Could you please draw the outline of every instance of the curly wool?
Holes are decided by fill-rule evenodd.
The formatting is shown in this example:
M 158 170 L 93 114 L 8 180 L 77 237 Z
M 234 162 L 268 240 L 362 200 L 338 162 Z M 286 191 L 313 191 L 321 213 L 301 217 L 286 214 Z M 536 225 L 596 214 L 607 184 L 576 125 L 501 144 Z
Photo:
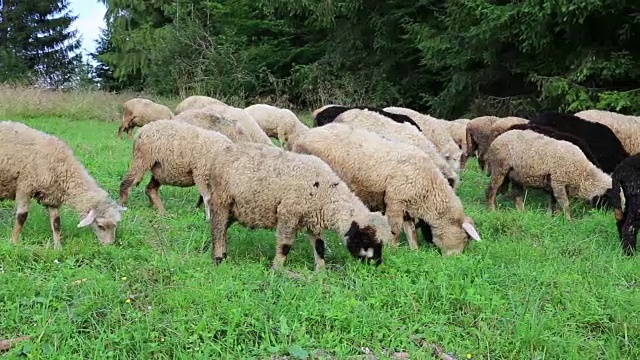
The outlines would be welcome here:
M 307 229 L 315 251 L 316 267 L 324 266 L 322 231 L 326 229 L 335 230 L 343 237 L 343 241 L 353 255 L 362 259 L 371 259 L 382 262 L 381 252 L 383 243 L 390 241 L 391 235 L 388 223 L 382 214 L 369 211 L 327 164 L 316 157 L 289 152 L 275 147 L 252 143 L 242 143 L 226 147 L 223 154 L 217 152 L 213 158 L 212 173 L 216 183 L 211 199 L 212 231 L 215 243 L 213 254 L 215 261 L 221 261 L 226 255 L 226 229 L 232 220 L 253 228 L 275 228 L 278 244 L 274 261 L 274 267 L 282 265 L 299 229 Z
M 101 243 L 110 244 L 114 241 L 116 227 L 121 218 L 121 213 L 124 209 L 117 205 L 99 185 L 75 156 L 71 148 L 65 143 L 56 137 L 45 133 L 18 122 L 2 121 L 0 125 L 0 183 L 0 199 L 6 200 L 10 199 L 15 200 L 18 208 L 23 204 L 26 215 L 29 199 L 33 198 L 40 204 L 48 208 L 57 208 L 64 204 L 74 209 L 84 218 L 91 219 L 88 215 L 93 211 L 94 219 L 90 224 Z M 56 247 L 61 246 L 56 242 Z
M 427 115 L 423 114 L 411 109 L 399 107 L 388 107 L 383 110 L 394 113 L 409 116 L 415 122 L 426 137 L 434 144 L 445 159 L 456 172 L 460 170 L 461 166 L 462 151 L 442 124 L 446 120 L 437 119 Z
M 627 153 L 632 155 L 640 153 L 640 122 L 638 117 L 630 116 L 608 111 L 598 110 L 591 109 L 593 110 L 587 110 L 576 113 L 575 116 L 591 122 L 602 124 L 610 128 L 620 141 Z
M 176 121 L 196 126 L 204 129 L 216 131 L 226 136 L 233 142 L 253 142 L 253 139 L 246 134 L 241 126 L 236 120 L 225 118 L 217 113 L 208 111 L 205 107 L 201 109 L 187 110 L 182 112 L 174 117 L 173 121 Z
M 460 180 L 459 176 L 438 151 L 434 144 L 421 134 L 416 128 L 409 125 L 395 122 L 375 112 L 367 110 L 353 109 L 343 113 L 336 118 L 333 123 L 341 123 L 350 124 L 366 130 L 374 132 L 389 139 L 413 145 L 423 151 L 438 168 L 446 178 L 451 187 L 456 188 L 459 186 Z
M 244 132 L 251 138 L 253 142 L 273 146 L 275 146 L 265 132 L 260 127 L 252 116 L 248 112 L 243 109 L 225 105 L 210 105 L 205 108 L 207 111 L 228 119 L 235 120 L 242 127 Z
M 469 237 L 463 226 L 469 228 L 477 236 L 469 218 L 464 215 L 462 203 L 441 173 L 426 154 L 414 146 L 390 140 L 370 131 L 346 124 L 334 123 L 311 129 L 297 139 L 291 151 L 317 156 L 331 166 L 357 196 L 372 210 L 384 209 L 396 243 L 398 238 L 405 214 L 416 221 L 423 220 L 433 228 L 434 242 L 445 255 L 458 254 L 465 248 Z
M 491 181 L 487 190 L 487 200 L 491 209 L 495 208 L 495 193 L 507 177 L 521 186 L 545 189 L 554 193 L 552 199 L 559 201 L 567 217 L 570 218 L 568 197 L 578 197 L 594 203 L 599 202 L 601 198 L 609 194 L 612 186 L 611 177 L 592 164 L 577 146 L 567 141 L 557 140 L 529 130 L 510 130 L 497 137 L 491 144 L 486 154 L 486 158 L 491 174 Z
M 121 137 L 123 132 L 128 133 L 128 137 L 131 138 L 134 127 L 140 127 L 153 121 L 173 118 L 175 116 L 168 107 L 143 98 L 134 98 L 127 101 L 123 104 L 123 118 L 118 130 L 118 137 Z
M 290 136 L 297 132 L 307 130 L 308 126 L 301 122 L 298 118 L 292 111 L 265 104 L 255 104 L 243 109 L 249 113 L 260 127 L 268 136 L 277 138 L 284 148 L 287 149 Z
M 488 148 L 491 137 L 491 129 L 494 123 L 498 121 L 500 118 L 493 116 L 483 116 L 472 119 L 467 125 L 466 131 L 467 147 L 467 151 L 464 156 L 465 162 L 472 156 L 477 156 L 479 168 L 485 172 L 485 164 L 484 155 Z
M 190 110 L 202 109 L 208 106 L 215 105 L 226 105 L 225 103 L 217 99 L 211 97 L 198 95 L 188 97 L 178 104 L 175 109 L 175 114 L 177 115 L 185 111 Z
M 210 169 L 214 154 L 221 153 L 224 147 L 233 144 L 231 140 L 219 132 L 204 129 L 182 122 L 162 120 L 145 125 L 141 128 L 134 143 L 131 165 L 120 185 L 120 204 L 127 204 L 130 189 L 140 183 L 146 172 L 150 171 L 152 175 L 146 190 L 147 196 L 158 212 L 166 213 L 158 194 L 158 190 L 162 184 L 180 187 L 190 187 L 195 185 L 205 202 L 205 212 L 209 215 L 207 201 L 210 196 Z

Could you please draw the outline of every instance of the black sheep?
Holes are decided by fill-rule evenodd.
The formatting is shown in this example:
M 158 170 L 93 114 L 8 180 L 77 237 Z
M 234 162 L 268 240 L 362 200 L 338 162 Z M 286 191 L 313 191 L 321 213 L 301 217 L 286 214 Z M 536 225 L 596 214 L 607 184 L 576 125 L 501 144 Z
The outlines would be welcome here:
M 314 127 L 322 126 L 329 123 L 333 122 L 337 116 L 349 110 L 356 109 L 372 111 L 389 118 L 394 121 L 400 123 L 408 123 L 414 126 L 419 130 L 421 130 L 419 126 L 407 115 L 391 113 L 379 108 L 367 106 L 358 106 L 350 107 L 339 105 L 331 105 L 316 114 L 313 123 Z
M 590 122 L 574 115 L 565 113 L 549 112 L 534 115 L 529 119 L 531 124 L 548 127 L 552 127 L 558 131 L 571 134 L 581 139 L 588 145 L 598 164 L 600 169 L 607 174 L 611 174 L 614 170 L 616 166 L 629 156 L 620 141 L 609 127 L 598 123 Z
M 623 251 L 627 255 L 634 255 L 636 248 L 636 239 L 640 225 L 640 155 L 634 155 L 626 159 L 618 165 L 612 175 L 612 195 L 614 206 L 615 217 L 617 222 L 617 227 Z M 625 206 L 624 211 L 622 210 L 620 194 L 621 188 L 625 198 Z
M 597 167 L 604 172 L 598 160 L 585 140 L 570 133 L 559 131 L 552 127 L 528 123 L 526 124 L 516 124 L 507 129 L 507 131 L 512 130 L 530 130 L 545 136 L 556 139 L 570 142 L 580 148 L 589 161 L 593 163 Z

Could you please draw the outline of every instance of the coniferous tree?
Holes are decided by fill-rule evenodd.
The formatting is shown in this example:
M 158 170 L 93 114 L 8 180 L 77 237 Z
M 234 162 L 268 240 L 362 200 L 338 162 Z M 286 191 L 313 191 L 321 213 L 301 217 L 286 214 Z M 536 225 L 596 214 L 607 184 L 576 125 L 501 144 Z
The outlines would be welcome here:
M 79 55 L 74 53 L 80 48 L 80 41 L 77 37 L 77 31 L 71 29 L 71 24 L 78 18 L 69 12 L 69 0 L 0 0 L 1 13 L 0 22 L 0 60 L 3 70 L 0 74 L 0 80 L 10 80 L 16 76 L 23 76 L 27 71 L 32 78 L 48 86 L 58 87 L 70 81 L 74 74 Z

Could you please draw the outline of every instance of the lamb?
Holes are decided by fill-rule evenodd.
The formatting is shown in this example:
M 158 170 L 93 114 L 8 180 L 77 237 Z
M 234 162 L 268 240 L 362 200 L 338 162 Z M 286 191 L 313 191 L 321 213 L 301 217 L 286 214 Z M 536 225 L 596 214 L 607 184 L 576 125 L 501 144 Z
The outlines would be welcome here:
M 246 134 L 256 143 L 260 143 L 272 146 L 275 146 L 265 132 L 260 127 L 252 116 L 248 112 L 243 109 L 238 108 L 226 105 L 210 105 L 205 108 L 207 111 L 223 117 L 237 121 L 243 129 Z
M 397 246 L 400 229 L 405 218 L 404 227 L 406 233 L 408 223 L 422 220 L 433 229 L 433 241 L 444 255 L 460 254 L 468 243 L 469 236 L 476 240 L 481 240 L 471 219 L 464 214 L 462 203 L 441 173 L 430 160 L 429 156 L 414 146 L 390 140 L 376 133 L 343 123 L 334 123 L 310 129 L 293 143 L 292 148 L 294 152 L 316 156 L 325 161 L 361 200 L 373 211 L 383 210 L 391 226 L 392 246 Z M 415 234 L 407 233 L 411 248 L 417 248 Z
M 475 154 L 477 156 L 479 168 L 484 171 L 486 163 L 485 165 L 484 155 L 488 148 L 491 135 L 491 129 L 494 123 L 498 121 L 500 118 L 493 116 L 483 116 L 472 119 L 467 126 L 466 130 L 467 146 L 467 151 L 464 156 L 465 161 L 464 165 L 466 165 L 466 161 Z
M 591 122 L 574 115 L 563 113 L 547 112 L 534 115 L 530 119 L 530 123 L 554 128 L 559 131 L 569 133 L 581 138 L 588 144 L 604 172 L 610 174 L 614 171 L 615 167 L 626 158 L 629 154 L 613 131 L 608 127 L 600 123 Z
M 425 152 L 441 171 L 452 188 L 458 188 L 460 180 L 459 176 L 438 152 L 435 146 L 416 129 L 410 125 L 393 122 L 384 116 L 369 110 L 352 109 L 341 114 L 335 119 L 333 123 L 344 123 L 351 124 L 369 131 L 375 132 L 389 139 L 411 144 Z
M 14 245 L 19 242 L 20 234 L 28 216 L 29 204 L 31 197 L 48 210 L 53 237 L 54 247 L 57 251 L 62 249 L 60 233 L 61 229 L 59 209 L 62 204 L 67 205 L 78 211 L 82 218 L 77 226 L 82 227 L 90 226 L 101 244 L 108 245 L 114 242 L 117 225 L 125 208 L 117 205 L 99 185 L 78 160 L 69 146 L 56 137 L 37 130 L 18 122 L 2 121 L 0 125 L 0 185 L 0 200 L 16 200 L 16 221 L 14 225 L 11 240 Z
M 271 268 L 278 269 L 283 265 L 299 230 L 305 227 L 314 255 L 316 271 L 325 266 L 323 229 L 332 229 L 340 234 L 343 242 L 353 256 L 363 261 L 373 261 L 377 265 L 381 264 L 383 244 L 390 241 L 391 235 L 389 224 L 381 213 L 369 211 L 327 164 L 316 157 L 289 152 L 276 147 L 250 143 L 240 143 L 226 146 L 220 156 L 212 156 L 212 176 L 216 183 L 210 202 L 211 216 L 210 220 L 213 246 L 211 259 L 218 264 L 226 257 L 227 228 L 235 221 L 252 228 L 276 228 L 277 248 Z
M 550 207 L 555 212 L 556 200 L 560 203 L 567 219 L 571 219 L 568 196 L 573 196 L 589 200 L 594 207 L 607 203 L 607 199 L 612 193 L 612 186 L 611 177 L 592 164 L 577 146 L 569 142 L 555 139 L 527 130 L 510 130 L 497 137 L 491 144 L 486 153 L 486 158 L 491 174 L 491 180 L 486 193 L 487 203 L 490 210 L 495 210 L 495 198 L 497 190 L 507 177 L 518 185 L 544 189 L 552 192 Z M 519 210 L 523 210 L 521 194 L 518 194 L 516 204 Z
M 118 137 L 122 139 L 122 133 L 125 132 L 128 134 L 128 138 L 131 139 L 134 128 L 142 126 L 153 121 L 165 119 L 170 119 L 174 117 L 174 115 L 168 107 L 143 98 L 134 98 L 127 101 L 123 105 L 123 118 L 118 130 Z
M 461 166 L 462 151 L 455 142 L 446 129 L 441 123 L 446 121 L 444 120 L 437 119 L 410 109 L 398 107 L 388 107 L 383 109 L 389 112 L 408 116 L 418 124 L 419 128 L 427 138 L 433 142 L 445 159 L 456 172 L 460 170 Z
M 308 130 L 308 126 L 301 122 L 295 114 L 291 110 L 279 108 L 274 106 L 265 104 L 255 104 L 243 109 L 251 115 L 261 128 L 268 136 L 277 138 L 284 148 L 288 148 L 289 137 L 296 132 Z
M 588 144 L 582 139 L 571 134 L 558 131 L 553 128 L 527 123 L 525 124 L 517 124 L 510 127 L 507 131 L 514 130 L 530 130 L 543 135 L 559 140 L 564 140 L 570 142 L 579 147 L 588 160 L 594 164 L 597 167 L 602 170 L 602 168 Z
M 585 110 L 575 114 L 575 116 L 593 123 L 598 123 L 607 126 L 617 137 L 627 153 L 633 155 L 640 153 L 640 140 L 638 134 L 640 131 L 640 122 L 637 117 L 629 116 L 613 112 L 598 110 Z
M 415 127 L 420 131 L 420 128 L 413 119 L 405 115 L 386 111 L 382 109 L 370 106 L 362 106 L 364 105 L 350 107 L 338 105 L 326 105 L 313 112 L 313 126 L 316 127 L 325 125 L 325 124 L 333 122 L 337 116 L 349 110 L 368 110 L 384 116 L 398 123 L 407 123 Z
M 148 170 L 152 175 L 146 189 L 146 194 L 150 202 L 159 214 L 165 214 L 166 211 L 159 196 L 159 189 L 161 185 L 168 185 L 180 187 L 190 187 L 195 185 L 205 204 L 205 214 L 209 219 L 208 201 L 210 197 L 210 170 L 213 154 L 219 153 L 224 146 L 233 144 L 231 140 L 217 131 L 207 130 L 186 123 L 170 120 L 172 121 L 157 121 L 146 125 L 141 128 L 134 142 L 133 151 L 133 158 L 129 170 L 120 183 L 119 202 L 123 205 L 127 203 L 130 190 L 134 186 L 138 185 Z
M 225 103 L 217 99 L 211 97 L 205 96 L 196 95 L 188 97 L 178 104 L 175 109 L 175 114 L 177 115 L 187 110 L 191 110 L 200 109 L 213 105 L 226 105 Z
M 612 174 L 613 194 L 619 194 L 613 196 L 613 200 L 616 223 L 622 248 L 624 253 L 629 256 L 633 255 L 636 250 L 637 236 L 640 224 L 640 155 L 635 155 L 627 158 L 618 165 Z M 620 195 L 621 189 L 624 196 L 624 212 L 622 209 L 622 201 Z

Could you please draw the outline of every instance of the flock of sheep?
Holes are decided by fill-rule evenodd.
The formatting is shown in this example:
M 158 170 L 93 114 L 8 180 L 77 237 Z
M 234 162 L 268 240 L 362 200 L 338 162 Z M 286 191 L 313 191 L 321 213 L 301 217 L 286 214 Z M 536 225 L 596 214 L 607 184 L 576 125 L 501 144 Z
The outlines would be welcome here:
M 240 109 L 206 96 L 189 96 L 174 109 L 139 97 L 126 101 L 118 137 L 126 133 L 131 140 L 134 128 L 138 127 L 130 167 L 120 184 L 119 201 L 112 200 L 76 158 L 68 145 L 55 137 L 14 121 L 0 121 L 0 198 L 16 200 L 16 216 L 11 242 L 17 243 L 28 214 L 28 205 L 32 198 L 49 210 L 55 249 L 61 249 L 59 206 L 66 204 L 81 213 L 79 227 L 90 226 L 102 244 L 112 244 L 130 192 L 149 171 L 152 175 L 145 192 L 158 213 L 166 212 L 158 193 L 161 185 L 198 188 L 199 198 L 195 204 L 203 207 L 211 228 L 213 262 L 218 263 L 226 258 L 227 227 L 235 221 L 251 228 L 275 228 L 277 241 L 273 268 L 282 266 L 299 230 L 306 230 L 314 255 L 316 270 L 324 267 L 324 229 L 335 230 L 353 257 L 381 264 L 383 245 L 397 246 L 400 233 L 404 231 L 411 249 L 418 249 L 416 228 L 445 255 L 460 254 L 471 240 L 481 241 L 479 233 L 455 192 L 461 182 L 459 174 L 470 156 L 477 156 L 480 168 L 491 177 L 486 192 L 487 207 L 494 210 L 496 197 L 509 191 L 519 211 L 523 209 L 522 192 L 525 187 L 544 189 L 550 196 L 549 208 L 556 213 L 558 203 L 569 220 L 569 196 L 585 199 L 595 207 L 614 207 L 623 252 L 631 256 L 635 250 L 640 211 L 640 183 L 636 180 L 640 165 L 640 137 L 640 118 L 591 109 L 576 114 L 542 113 L 529 118 L 484 116 L 473 119 L 441 120 L 407 108 L 327 105 L 313 111 L 314 127 L 308 128 L 292 111 L 261 103 Z M 276 146 L 270 138 L 277 138 L 282 147 Z

